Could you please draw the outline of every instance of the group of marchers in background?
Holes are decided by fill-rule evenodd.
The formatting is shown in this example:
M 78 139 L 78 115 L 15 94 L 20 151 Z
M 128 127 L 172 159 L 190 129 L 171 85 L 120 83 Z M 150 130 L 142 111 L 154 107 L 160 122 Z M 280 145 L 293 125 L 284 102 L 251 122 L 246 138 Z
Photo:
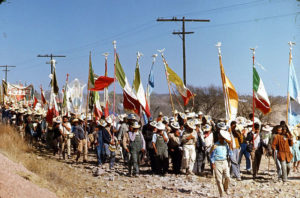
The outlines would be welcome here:
M 53 150 L 53 154 L 67 160 L 76 159 L 77 164 L 83 155 L 83 163 L 93 163 L 88 158 L 88 152 L 96 153 L 98 171 L 114 172 L 115 158 L 120 159 L 117 163 L 124 163 L 128 168 L 128 176 L 138 177 L 140 173 L 140 165 L 149 166 L 149 173 L 162 175 L 169 174 L 182 174 L 203 176 L 207 163 L 210 176 L 214 175 L 221 196 L 228 192 L 230 178 L 242 181 L 240 166 L 244 155 L 246 160 L 246 174 L 252 174 L 255 179 L 259 171 L 261 159 L 264 154 L 275 161 L 279 181 L 287 182 L 289 173 L 293 166 L 293 171 L 298 171 L 300 159 L 300 134 L 297 127 L 288 127 L 283 120 L 279 125 L 273 125 L 266 123 L 261 123 L 259 119 L 250 114 L 248 118 L 240 117 L 226 123 L 225 120 L 216 119 L 201 112 L 191 112 L 187 110 L 183 112 L 173 111 L 172 117 L 164 116 L 161 111 L 156 119 L 150 118 L 148 123 L 143 126 L 139 116 L 132 114 L 110 115 L 97 120 L 92 115 L 76 114 L 55 117 L 51 126 L 46 120 L 46 114 L 42 111 L 34 111 L 30 108 L 25 106 L 16 108 L 12 103 L 1 106 L 2 124 L 13 126 L 24 140 L 33 145 L 42 144 Z

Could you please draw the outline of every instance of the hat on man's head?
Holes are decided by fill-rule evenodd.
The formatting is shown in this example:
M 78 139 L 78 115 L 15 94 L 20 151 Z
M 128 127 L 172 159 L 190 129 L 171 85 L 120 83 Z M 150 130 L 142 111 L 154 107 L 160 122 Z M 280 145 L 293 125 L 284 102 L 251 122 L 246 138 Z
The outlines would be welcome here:
M 161 112 L 159 112 L 158 116 L 163 116 L 163 113 Z
M 208 124 L 207 124 L 203 127 L 203 131 L 206 132 L 207 132 L 211 130 L 211 126 Z
M 98 124 L 103 127 L 106 127 L 107 125 L 106 121 L 104 119 L 100 119 L 100 121 L 97 121 Z
M 198 116 L 203 115 L 203 113 L 204 112 L 200 111 L 198 112 Z
M 229 132 L 225 130 L 220 130 L 220 135 L 225 139 L 229 141 L 231 140 L 231 136 Z
M 136 118 L 135 114 L 132 113 L 128 115 L 127 119 L 130 120 L 136 120 Z
M 189 120 L 187 121 L 187 125 L 190 129 L 194 129 L 192 130 L 196 129 L 196 128 L 195 124 L 193 120 Z
M 106 119 L 105 117 L 105 121 L 109 124 L 113 123 L 112 122 L 112 119 L 109 115 Z
M 178 114 L 179 113 L 175 108 L 174 113 L 174 114 Z
M 180 127 L 179 123 L 177 122 L 172 122 L 170 125 L 171 127 L 175 129 L 179 129 Z
M 130 126 L 135 129 L 139 129 L 141 127 L 137 121 L 133 122 L 134 123 Z
M 53 122 L 59 124 L 61 123 L 61 118 L 62 117 L 58 116 L 54 118 L 53 117 Z
M 160 121 L 156 124 L 156 128 L 159 130 L 165 130 L 165 125 Z
M 156 126 L 157 122 L 155 121 L 154 121 L 150 122 L 150 124 L 151 126 L 156 128 Z
M 268 132 L 272 131 L 273 127 L 270 127 L 269 125 L 265 125 L 267 126 L 262 127 L 262 130 Z
M 222 130 L 227 130 L 227 127 L 225 123 L 223 122 L 219 122 L 217 125 L 218 128 Z

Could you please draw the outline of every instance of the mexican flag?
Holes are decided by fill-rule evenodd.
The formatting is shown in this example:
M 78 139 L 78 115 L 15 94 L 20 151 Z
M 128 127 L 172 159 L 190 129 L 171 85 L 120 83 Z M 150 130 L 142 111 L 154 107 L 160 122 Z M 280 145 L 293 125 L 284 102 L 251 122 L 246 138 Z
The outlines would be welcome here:
M 254 99 L 255 107 L 260 110 L 263 114 L 266 114 L 270 112 L 271 110 L 270 106 L 270 102 L 262 80 L 259 76 L 257 71 L 255 67 L 253 67 L 253 83 Z
M 119 61 L 119 59 L 118 55 L 116 55 L 116 59 L 115 66 L 116 77 L 119 83 L 123 90 L 123 103 L 124 109 L 130 110 L 138 114 L 139 116 L 140 110 L 140 103 L 137 98 L 137 97 L 133 91 L 133 90 L 129 82 L 121 65 Z
M 133 86 L 136 93 L 137 98 L 141 105 L 141 106 L 148 117 L 152 116 L 151 115 L 148 103 L 146 99 L 146 94 L 145 96 L 144 88 L 143 88 L 140 76 L 139 66 L 138 59 L 137 59 L 135 72 Z

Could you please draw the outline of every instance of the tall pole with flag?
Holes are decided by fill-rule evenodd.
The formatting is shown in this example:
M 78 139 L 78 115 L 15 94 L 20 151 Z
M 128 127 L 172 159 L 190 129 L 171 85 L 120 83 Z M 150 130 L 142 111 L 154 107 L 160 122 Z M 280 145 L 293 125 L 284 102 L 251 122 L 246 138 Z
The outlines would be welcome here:
M 238 95 L 233 85 L 226 75 L 224 71 L 224 68 L 222 63 L 221 48 L 221 42 L 218 42 L 216 46 L 218 48 L 218 52 L 221 75 L 223 92 L 225 105 L 226 119 L 226 121 L 234 120 L 235 119 L 237 115 L 238 105 Z
M 287 101 L 286 116 L 286 123 L 288 126 L 289 122 L 289 118 L 288 120 L 289 115 L 290 97 L 290 92 L 288 87 L 287 97 Z M 292 56 L 292 48 L 294 44 L 295 46 L 295 43 L 290 41 L 291 42 L 288 42 L 290 48 L 289 49 L 289 73 L 291 73 Z M 289 85 L 290 83 L 290 76 L 292 75 L 289 75 Z M 292 69 L 294 69 L 293 67 Z
M 253 97 L 252 105 L 253 109 L 252 108 L 253 117 L 252 119 L 253 125 L 252 124 L 253 129 L 252 129 L 254 132 L 254 125 L 255 109 L 255 103 L 254 88 L 254 74 L 253 75 L 252 85 Z M 252 58 L 253 62 L 252 65 L 253 73 L 254 73 L 255 63 L 255 48 L 250 48 L 250 49 L 252 52 Z
M 156 60 L 157 55 L 158 56 L 157 54 L 153 54 L 152 57 L 153 58 L 151 67 L 148 79 L 148 81 L 146 93 L 146 98 L 148 102 L 149 107 L 150 109 L 150 96 L 154 87 L 154 80 L 153 67 Z
M 114 91 L 113 106 L 113 114 L 115 114 L 115 99 L 116 85 L 116 43 L 117 43 L 114 39 L 113 43 L 114 51 Z
M 159 54 L 160 52 L 164 63 L 165 72 L 168 85 L 169 92 L 171 105 L 172 105 L 172 112 L 174 113 L 175 111 L 172 97 L 170 88 L 170 84 L 169 77 L 166 66 L 167 63 L 166 63 L 163 53 L 165 50 L 166 49 L 161 49 L 163 50 L 158 50 Z M 174 116 L 175 118 L 175 113 Z
M 286 124 L 288 124 L 290 126 L 297 126 L 300 122 L 300 92 L 297 77 L 293 63 L 292 58 L 292 46 L 296 44 L 292 42 L 287 43 L 290 45 L 289 64 L 289 73 L 288 84 L 287 111 L 287 117 Z
M 105 113 L 105 117 L 109 116 L 109 101 L 108 88 L 105 88 L 104 91 L 104 97 Z M 109 76 L 108 75 L 108 70 L 107 61 L 109 53 L 108 54 L 107 52 L 102 54 L 105 58 L 105 77 Z

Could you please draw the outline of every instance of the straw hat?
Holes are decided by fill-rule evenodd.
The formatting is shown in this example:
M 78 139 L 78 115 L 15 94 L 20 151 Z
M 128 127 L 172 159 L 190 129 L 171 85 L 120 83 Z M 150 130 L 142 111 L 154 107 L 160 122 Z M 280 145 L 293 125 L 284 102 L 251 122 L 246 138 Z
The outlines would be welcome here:
M 105 121 L 109 124 L 113 123 L 112 122 L 112 119 L 109 115 L 106 119 L 105 117 Z
M 179 113 L 175 108 L 174 113 L 174 114 L 178 114 Z
M 73 124 L 75 122 L 79 122 L 79 119 L 76 118 L 72 120 Z
M 179 113 L 179 115 L 182 119 L 186 119 L 186 115 L 183 113 Z
M 184 112 L 186 113 L 184 114 L 188 114 L 190 112 L 187 108 Z
M 208 124 L 207 124 L 203 127 L 203 131 L 206 132 L 207 132 L 211 130 L 211 126 Z
M 159 130 L 165 130 L 165 126 L 162 122 L 159 122 L 156 124 L 156 128 Z
M 163 116 L 162 118 L 162 122 L 170 123 L 169 122 L 169 120 L 167 116 Z
M 53 122 L 56 123 L 60 124 L 61 122 L 61 117 L 60 116 L 56 116 L 58 117 L 53 118 Z
M 204 116 L 208 123 L 209 122 L 212 120 L 210 115 L 206 115 Z
M 150 122 L 150 124 L 151 126 L 156 128 L 156 126 L 157 122 L 155 121 L 154 121 Z
M 163 113 L 161 112 L 159 112 L 158 116 L 163 116 Z
M 136 118 L 135 114 L 131 113 L 132 114 L 129 114 L 127 118 L 129 119 L 127 120 L 136 120 Z
M 231 140 L 231 137 L 228 131 L 224 130 L 221 130 L 220 133 L 221 136 L 225 139 L 229 141 Z
M 199 125 L 201 125 L 201 123 L 199 119 L 194 119 L 194 122 L 196 126 Z
M 134 123 L 133 121 L 132 128 L 137 129 L 139 129 L 141 127 L 137 121 L 135 121 Z
M 218 128 L 222 130 L 226 130 L 227 128 L 225 123 L 223 122 L 219 122 L 217 125 Z
M 175 118 L 174 117 L 170 117 L 169 120 L 170 123 L 175 122 Z
M 273 127 L 270 127 L 269 125 L 265 125 L 267 126 L 262 127 L 262 130 L 268 132 L 272 131 Z
M 172 122 L 170 125 L 171 127 L 175 129 L 179 129 L 180 127 L 178 122 Z
M 188 120 L 187 122 L 187 126 L 192 129 L 195 130 L 193 129 L 197 129 L 196 128 L 195 124 L 193 120 Z
M 103 126 L 101 127 L 106 127 L 107 125 L 108 124 L 104 121 L 106 120 L 100 119 L 101 120 L 97 122 L 99 122 L 99 125 Z

